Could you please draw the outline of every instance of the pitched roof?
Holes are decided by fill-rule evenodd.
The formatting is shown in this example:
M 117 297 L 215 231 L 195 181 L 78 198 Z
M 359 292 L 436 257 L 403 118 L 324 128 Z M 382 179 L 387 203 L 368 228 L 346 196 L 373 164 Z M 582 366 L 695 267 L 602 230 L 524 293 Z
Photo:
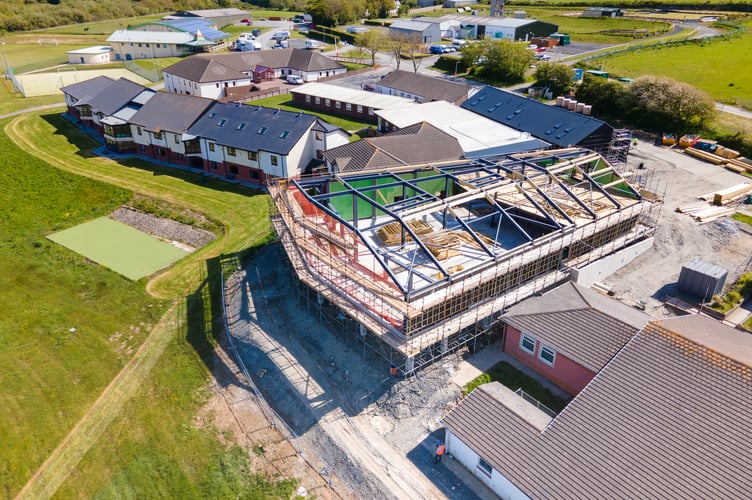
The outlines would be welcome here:
M 629 342 L 572 402 L 542 430 L 481 386 L 464 399 L 443 421 L 445 426 L 530 497 L 563 498 L 751 498 L 752 478 L 749 473 L 752 462 L 752 381 L 752 336 L 721 324 L 707 317 L 695 315 L 652 322 Z
M 422 32 L 433 25 L 433 24 L 424 22 L 409 20 L 399 20 L 390 24 L 390 28 L 401 30 L 414 31 Z
M 292 48 L 287 49 L 224 53 L 220 54 L 201 54 L 184 59 L 166 68 L 164 72 L 192 81 L 201 82 L 213 82 L 246 77 L 258 65 L 266 66 L 277 69 L 282 68 L 289 68 L 306 72 L 327 71 L 338 70 L 344 68 L 341 64 L 315 51 Z
M 578 285 L 573 282 L 568 282 L 538 297 L 532 297 L 510 308 L 503 316 L 504 322 L 535 337 L 542 342 L 554 348 L 563 355 L 594 372 L 598 371 L 640 330 L 650 321 L 651 317 L 644 313 L 590 289 Z
M 379 86 L 394 89 L 423 97 L 425 101 L 432 101 L 443 100 L 453 103 L 468 97 L 472 87 L 466 85 L 403 70 L 395 70 L 384 76 L 376 85 Z
M 332 163 L 336 163 L 340 172 L 350 172 L 408 165 L 414 165 L 447 161 L 460 159 L 462 151 L 457 140 L 433 126 L 425 122 L 421 122 L 412 126 L 384 136 L 363 139 L 328 150 L 323 153 L 325 158 Z
M 148 130 L 157 131 L 185 132 L 206 110 L 214 101 L 210 99 L 168 92 L 157 92 L 147 103 L 130 118 L 129 122 L 135 125 L 141 126 Z
M 465 152 L 470 152 L 524 142 L 531 139 L 530 134 L 523 132 L 468 111 L 463 107 L 455 106 L 445 101 L 435 101 L 418 104 L 414 107 L 399 106 L 376 111 L 377 116 L 399 128 L 403 128 L 421 121 L 426 121 L 457 139 Z
M 88 99 L 97 93 L 100 92 L 115 82 L 116 81 L 107 76 L 98 76 L 93 78 L 62 87 L 61 91 L 77 100 Z
M 133 82 L 125 78 L 120 78 L 89 97 L 79 100 L 76 105 L 89 105 L 94 109 L 107 115 L 112 115 L 129 103 L 139 98 L 141 93 L 154 94 L 154 91 L 142 85 Z M 146 98 L 141 98 L 141 103 L 145 102 Z
M 299 94 L 306 95 L 339 101 L 372 108 L 376 110 L 393 108 L 408 109 L 416 109 L 413 107 L 422 105 L 410 99 L 343 87 L 327 83 L 311 82 L 296 87 L 290 90 L 290 94 Z
M 215 102 L 189 129 L 188 133 L 208 139 L 225 146 L 233 147 L 247 151 L 266 151 L 286 155 L 317 120 L 315 116 L 307 114 L 253 106 Z
M 604 133 L 610 138 L 613 128 L 603 121 L 559 107 L 551 106 L 535 100 L 517 94 L 492 87 L 487 86 L 462 103 L 461 107 L 519 130 L 524 130 L 535 136 L 558 146 L 565 147 L 582 143 L 592 134 L 599 132 Z
M 194 37 L 190 33 L 184 32 L 166 32 L 148 31 L 126 30 L 116 30 L 107 38 L 106 42 L 129 43 L 127 42 L 149 43 L 185 44 L 193 41 Z

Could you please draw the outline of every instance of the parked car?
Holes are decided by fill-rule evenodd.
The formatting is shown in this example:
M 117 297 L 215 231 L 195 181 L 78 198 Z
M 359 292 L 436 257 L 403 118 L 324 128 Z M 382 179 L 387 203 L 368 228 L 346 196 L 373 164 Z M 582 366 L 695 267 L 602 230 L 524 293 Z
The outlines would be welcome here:
M 375 91 L 375 85 L 370 83 L 366 83 L 368 84 L 364 84 L 362 87 L 363 90 L 372 92 Z
M 261 34 L 261 30 L 257 28 L 255 29 L 253 29 L 251 33 L 254 37 L 257 37 Z
M 298 75 L 289 75 L 286 77 L 286 81 L 291 84 L 297 85 L 301 85 L 305 83 L 302 77 Z
M 239 22 L 242 23 L 246 23 L 244 24 L 251 23 L 253 22 L 251 20 L 246 18 L 247 19 L 243 19 Z
M 444 51 L 445 53 L 449 53 L 456 52 L 457 50 L 457 48 L 453 46 L 449 45 L 448 45 L 444 47 Z
M 440 45 L 433 45 L 432 47 L 431 45 L 429 50 L 431 54 L 441 54 L 445 53 L 444 46 Z
M 279 32 L 275 32 L 272 36 L 272 40 L 278 40 L 276 41 L 286 40 L 291 37 L 290 36 L 290 32 L 288 31 L 277 31 Z
M 311 39 L 309 39 L 305 41 L 305 48 L 311 50 L 318 49 L 320 46 L 320 42 L 317 40 Z

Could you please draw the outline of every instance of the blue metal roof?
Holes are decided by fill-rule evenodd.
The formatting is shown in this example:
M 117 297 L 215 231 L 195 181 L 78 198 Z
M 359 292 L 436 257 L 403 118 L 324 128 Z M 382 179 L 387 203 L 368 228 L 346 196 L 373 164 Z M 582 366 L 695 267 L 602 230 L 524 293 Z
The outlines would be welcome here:
M 187 130 L 190 134 L 209 139 L 221 145 L 232 147 L 246 151 L 265 151 L 285 155 L 290 151 L 317 119 L 314 115 L 255 106 L 222 103 L 216 102 Z
M 205 39 L 211 41 L 215 41 L 229 37 L 228 33 L 215 29 L 213 24 L 205 19 L 195 18 L 183 18 L 181 19 L 170 19 L 147 24 L 155 24 L 167 26 L 177 30 L 189 33 L 195 37 L 197 31 L 200 31 Z

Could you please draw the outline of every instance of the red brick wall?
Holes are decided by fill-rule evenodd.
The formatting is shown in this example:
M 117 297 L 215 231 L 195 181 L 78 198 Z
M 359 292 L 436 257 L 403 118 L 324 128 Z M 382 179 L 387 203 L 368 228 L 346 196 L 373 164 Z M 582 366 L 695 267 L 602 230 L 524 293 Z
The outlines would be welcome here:
M 543 376 L 572 395 L 578 394 L 596 374 L 590 370 L 582 366 L 558 352 L 557 346 L 547 345 L 557 351 L 553 367 L 539 358 L 542 341 L 536 338 L 535 352 L 532 354 L 520 347 L 521 332 L 513 327 L 507 325 L 502 349 L 511 356 Z M 528 336 L 535 338 L 534 333 L 526 332 Z

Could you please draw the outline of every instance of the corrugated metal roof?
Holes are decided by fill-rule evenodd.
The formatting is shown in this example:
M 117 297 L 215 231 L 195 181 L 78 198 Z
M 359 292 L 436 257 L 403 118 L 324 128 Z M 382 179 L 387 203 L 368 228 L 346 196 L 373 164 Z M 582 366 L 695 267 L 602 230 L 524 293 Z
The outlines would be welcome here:
M 185 44 L 192 41 L 194 37 L 190 33 L 182 32 L 163 32 L 147 31 L 125 30 L 117 30 L 107 38 L 107 42 L 126 43 L 154 43 L 177 44 Z
M 631 340 L 574 400 L 541 432 L 481 386 L 464 399 L 443 421 L 444 425 L 526 494 L 535 498 L 752 498 L 752 432 L 752 370 L 747 355 L 744 363 L 724 355 L 723 350 L 750 353 L 752 337 L 705 317 L 691 316 L 653 322 Z
M 451 104 L 445 101 L 434 101 L 426 103 L 418 104 L 418 108 L 397 107 L 375 111 L 378 116 L 399 128 L 403 128 L 421 121 L 425 121 L 442 130 L 457 139 L 465 152 L 470 152 L 528 141 L 531 137 L 526 133 L 493 121 L 457 106 Z

